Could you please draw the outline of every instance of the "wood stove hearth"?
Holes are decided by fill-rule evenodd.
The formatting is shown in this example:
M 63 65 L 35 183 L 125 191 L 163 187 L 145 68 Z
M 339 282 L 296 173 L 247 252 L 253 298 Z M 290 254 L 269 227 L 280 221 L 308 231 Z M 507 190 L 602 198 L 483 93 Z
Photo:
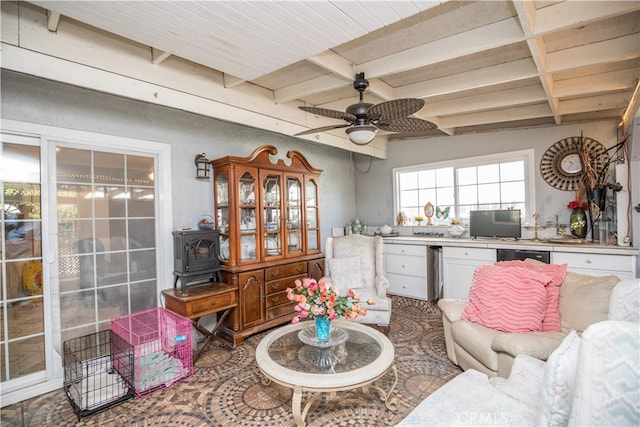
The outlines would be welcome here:
M 178 281 L 180 284 L 179 288 L 181 292 L 186 292 L 188 286 L 208 282 L 222 282 L 221 270 L 222 270 L 219 257 L 220 247 L 218 230 L 191 230 L 187 231 L 173 231 L 174 247 L 174 288 L 178 288 Z

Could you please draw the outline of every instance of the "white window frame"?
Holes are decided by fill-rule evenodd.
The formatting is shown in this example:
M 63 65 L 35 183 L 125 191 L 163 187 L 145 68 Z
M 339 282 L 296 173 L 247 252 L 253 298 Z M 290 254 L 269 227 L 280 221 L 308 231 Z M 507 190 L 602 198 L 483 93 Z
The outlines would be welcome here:
M 401 173 L 414 172 L 449 167 L 454 167 L 454 188 L 457 190 L 458 185 L 455 170 L 461 168 L 517 161 L 524 161 L 525 197 L 525 211 L 522 218 L 523 224 L 529 220 L 525 217 L 534 213 L 533 207 L 536 206 L 535 201 L 535 176 L 534 149 L 525 149 L 516 151 L 493 154 L 450 160 L 394 168 L 392 169 L 393 181 L 393 200 L 394 212 L 398 212 L 401 210 L 400 203 L 400 181 L 399 176 Z M 453 212 L 449 213 L 451 217 L 458 218 L 458 206 L 452 206 Z M 457 193 L 455 197 L 457 203 Z M 469 218 L 461 218 L 464 220 Z

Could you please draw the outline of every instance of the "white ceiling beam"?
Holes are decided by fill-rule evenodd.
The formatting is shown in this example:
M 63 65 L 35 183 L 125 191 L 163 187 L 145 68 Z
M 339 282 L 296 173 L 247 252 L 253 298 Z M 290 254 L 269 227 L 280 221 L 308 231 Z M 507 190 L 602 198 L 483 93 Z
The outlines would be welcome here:
M 58 28 L 61 16 L 60 13 L 52 11 L 53 10 L 47 10 L 47 29 L 52 32 L 56 32 Z
M 368 77 L 374 78 L 383 76 L 388 74 L 397 73 L 449 60 L 517 42 L 523 40 L 523 33 L 517 22 L 513 19 L 508 19 L 447 37 L 380 58 L 365 62 L 356 66 L 359 69 L 366 70 Z
M 276 102 L 287 102 L 296 99 L 301 99 L 307 96 L 341 87 L 353 81 L 357 72 L 353 65 L 340 56 L 330 51 L 326 51 L 318 55 L 308 58 L 309 61 L 334 74 L 336 76 L 323 76 L 284 88 L 279 89 L 274 92 L 274 98 Z M 369 80 L 369 87 L 367 91 L 383 99 L 387 100 L 395 98 L 394 89 L 390 86 L 378 79 L 369 79 L 365 73 L 365 77 Z M 342 84 L 335 77 L 342 78 Z
M 365 74 L 365 78 L 369 81 L 369 87 L 367 92 L 375 95 L 384 100 L 389 100 L 397 98 L 394 88 L 393 88 L 379 79 L 375 78 L 369 79 Z
M 633 91 L 627 92 L 586 97 L 560 101 L 560 112 L 564 115 L 605 110 L 620 109 L 626 109 L 633 95 Z
M 534 36 L 534 29 L 536 22 L 536 11 L 534 2 L 528 1 L 523 2 L 519 0 L 514 0 L 513 4 L 515 8 L 526 39 L 527 38 L 526 42 L 538 71 L 539 77 L 556 124 L 561 124 L 561 118 L 558 112 L 558 100 L 553 93 L 553 81 L 552 77 L 546 70 L 546 50 L 544 40 L 540 37 Z
M 575 97 L 608 92 L 616 92 L 628 90 L 634 88 L 637 82 L 638 70 L 632 68 L 622 70 L 592 75 L 577 78 L 555 81 L 555 93 L 558 98 L 564 98 Z
M 225 88 L 232 88 L 240 85 L 246 82 L 246 80 L 232 75 L 227 73 L 223 73 L 223 77 L 224 85 Z
M 4 43 L 2 43 L 2 68 L 72 85 L 141 101 L 152 104 L 165 106 L 195 113 L 204 116 L 287 135 L 291 135 L 309 128 L 279 117 L 295 117 L 301 111 L 289 106 L 274 106 L 275 110 L 269 114 L 252 110 L 228 103 L 204 97 L 200 94 L 194 94 L 112 72 L 43 54 Z M 301 138 L 344 149 L 355 151 L 345 134 L 338 136 L 323 132 L 316 138 Z M 361 146 L 357 151 L 377 157 L 383 150 Z
M 450 135 L 455 135 L 455 128 L 443 128 L 439 126 L 438 129 L 440 131 L 447 135 L 452 136 Z
M 464 114 L 473 111 L 479 111 L 504 108 L 532 104 L 537 104 L 546 100 L 546 96 L 544 90 L 537 85 L 520 88 L 493 92 L 489 95 L 485 94 L 471 96 L 445 101 L 428 104 L 420 111 L 429 116 L 444 116 Z
M 535 10 L 535 3 L 525 0 L 513 2 L 520 15 L 526 10 L 526 15 L 520 19 L 528 24 L 523 26 L 524 34 L 513 20 L 505 20 L 429 43 L 392 55 L 357 65 L 356 69 L 365 70 L 369 78 L 395 72 L 418 68 L 461 56 L 512 43 L 525 39 L 534 39 L 529 41 L 530 49 L 535 50 L 532 46 L 544 46 L 541 40 L 535 40 L 538 35 L 564 28 L 568 28 L 598 19 L 599 15 L 614 16 L 630 12 L 640 7 L 629 2 L 615 2 L 605 5 L 600 2 L 585 2 L 585 8 L 579 9 L 575 20 L 572 13 L 567 14 L 567 7 L 575 11 L 576 2 L 568 2 Z M 353 66 L 330 50 L 309 59 L 314 63 L 333 73 L 352 79 Z M 425 88 L 431 86 L 430 81 L 395 89 L 395 97 L 425 97 L 432 96 Z M 553 80 L 544 71 L 544 75 L 536 74 L 540 79 L 547 92 L 552 93 Z M 537 68 L 544 70 L 544 56 L 537 47 L 538 54 L 533 58 Z M 457 85 L 452 78 L 443 78 L 431 87 L 442 87 L 443 83 L 447 85 Z M 493 77 L 501 65 L 477 71 Z M 550 95 L 550 106 L 557 109 L 557 99 Z M 382 99 L 393 99 L 393 96 L 381 94 Z M 521 78 L 533 77 L 535 75 L 527 74 Z M 477 43 L 471 46 L 468 40 L 472 40 Z M 479 76 L 471 76 L 472 80 Z M 448 93 L 444 90 L 438 93 Z M 396 63 L 404 65 L 392 65 Z M 525 59 L 522 63 L 529 61 Z
M 500 123 L 504 122 L 526 120 L 534 118 L 547 117 L 551 117 L 551 112 L 547 103 L 529 106 L 519 107 L 483 112 L 446 117 L 441 118 L 440 122 L 440 126 L 444 128 L 457 128 L 461 127 L 482 125 L 492 123 Z
M 576 47 L 553 52 L 547 54 L 547 72 L 556 72 L 586 66 L 618 61 L 622 61 L 640 57 L 640 33 L 636 33 L 630 35 Z
M 395 89 L 396 95 L 400 97 L 412 97 L 425 98 L 492 86 L 500 84 L 532 78 L 538 76 L 534 63 L 528 58 L 466 72 L 425 81 L 400 87 Z
M 326 51 L 316 55 L 307 58 L 308 61 L 332 73 L 342 77 L 348 81 L 353 80 L 355 73 L 353 65 L 339 55 L 338 55 L 331 51 Z
M 630 102 L 628 106 L 622 116 L 621 124 L 623 129 L 623 135 L 626 136 L 630 127 L 634 117 L 639 109 L 640 101 L 640 82 L 638 82 L 634 91 Z
M 584 25 L 593 22 L 633 12 L 640 9 L 640 2 L 636 1 L 612 1 L 566 1 L 541 8 L 535 11 L 535 24 L 533 28 L 536 36 L 542 35 L 568 28 L 572 28 Z M 527 3 L 527 0 L 514 1 L 514 5 L 518 8 L 517 3 Z M 534 6 L 536 2 L 531 2 Z
M 344 87 L 349 84 L 344 78 L 332 74 L 328 74 L 321 77 L 301 82 L 300 83 L 285 87 L 274 91 L 274 101 L 279 104 L 303 98 L 317 93 L 321 93 L 330 90 Z
M 168 58 L 171 54 L 170 52 L 166 52 L 152 47 L 151 49 L 152 57 L 152 64 L 154 65 L 158 65 Z

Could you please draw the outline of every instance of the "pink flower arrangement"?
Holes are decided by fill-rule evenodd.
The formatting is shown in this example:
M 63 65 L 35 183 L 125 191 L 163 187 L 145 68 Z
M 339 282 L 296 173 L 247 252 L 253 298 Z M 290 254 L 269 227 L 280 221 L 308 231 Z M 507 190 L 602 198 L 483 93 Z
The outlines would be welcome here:
M 569 202 L 567 206 L 569 209 L 582 208 L 583 210 L 587 210 L 588 209 L 588 205 L 587 202 L 582 202 L 577 200 L 573 200 Z
M 294 310 L 298 313 L 292 319 L 291 323 L 296 324 L 302 319 L 312 319 L 318 316 L 326 316 L 331 320 L 342 317 L 349 319 L 356 319 L 367 314 L 367 310 L 360 306 L 361 297 L 354 289 L 348 289 L 346 296 L 340 296 L 338 290 L 325 278 L 320 279 L 320 281 L 310 278 L 304 278 L 295 280 L 295 287 L 286 289 L 288 300 L 298 302 Z M 370 299 L 366 301 L 366 305 L 374 305 L 376 300 Z

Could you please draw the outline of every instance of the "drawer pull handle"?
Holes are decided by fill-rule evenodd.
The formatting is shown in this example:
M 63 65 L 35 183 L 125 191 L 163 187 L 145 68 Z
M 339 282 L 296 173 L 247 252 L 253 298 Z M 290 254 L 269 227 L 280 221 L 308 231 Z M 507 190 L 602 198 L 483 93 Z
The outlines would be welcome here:
M 215 301 L 211 301 L 211 305 L 214 306 L 217 304 L 217 301 L 213 300 Z
M 279 273 L 280 272 L 276 269 L 277 270 L 272 270 L 271 274 L 272 278 L 273 276 L 277 276 Z
M 300 272 L 303 270 L 303 266 L 302 265 L 298 265 L 296 269 L 299 273 Z
M 280 298 L 276 296 L 277 297 L 273 297 L 271 298 L 273 302 L 278 302 Z
M 402 268 L 406 268 L 406 265 L 404 264 L 403 263 Z
M 271 286 L 273 290 L 279 289 L 278 288 L 278 284 L 272 284 Z
M 592 261 L 588 259 L 586 260 L 585 261 L 586 264 L 591 264 L 592 262 Z
M 401 252 L 404 253 L 405 253 L 405 249 L 402 249 Z

